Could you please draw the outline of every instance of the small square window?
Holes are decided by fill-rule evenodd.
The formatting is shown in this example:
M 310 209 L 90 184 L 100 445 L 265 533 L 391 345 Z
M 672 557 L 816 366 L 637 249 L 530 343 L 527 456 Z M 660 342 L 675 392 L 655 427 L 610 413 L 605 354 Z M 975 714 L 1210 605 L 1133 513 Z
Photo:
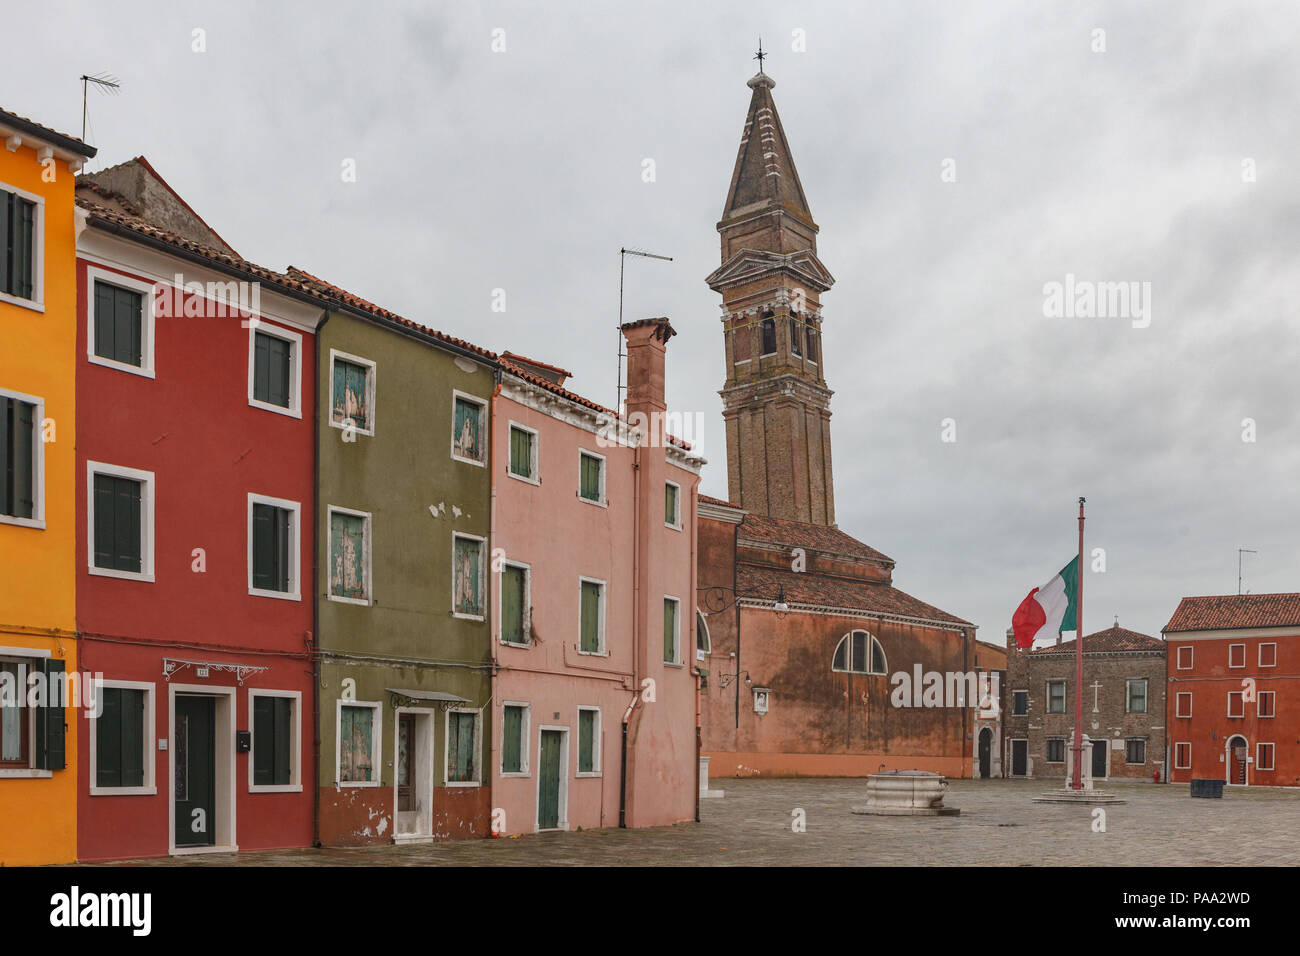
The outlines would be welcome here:
M 1244 717 L 1244 700 L 1242 691 L 1234 691 L 1228 693 L 1228 717 Z
M 586 451 L 580 451 L 580 471 L 579 494 L 582 499 L 601 504 L 605 504 L 605 461 L 602 457 Z
M 1193 665 L 1194 649 L 1191 645 L 1184 645 L 1177 648 L 1177 669 L 1183 670 L 1192 669 Z
M 483 553 L 484 541 L 480 538 L 458 534 L 454 536 L 453 571 L 453 613 L 459 617 L 482 619 L 484 615 L 483 592 Z
M 601 770 L 600 757 L 600 709 L 589 707 L 579 707 L 577 712 L 578 720 L 578 776 L 598 776 Z
M 1126 740 L 1126 763 L 1131 765 L 1142 764 L 1146 763 L 1146 740 L 1141 738 L 1130 738 Z
M 373 435 L 375 426 L 376 364 L 362 357 L 330 350 L 331 372 L 330 425 L 350 432 L 354 431 L 364 435 Z
M 1063 738 L 1048 738 L 1046 741 L 1046 751 L 1045 760 L 1048 762 L 1064 762 L 1065 742 Z
M 87 509 L 89 573 L 148 581 L 153 581 L 153 540 L 154 536 L 153 473 L 88 461 Z
M 1245 644 L 1229 644 L 1229 667 L 1234 668 L 1243 668 L 1245 665 Z
M 486 404 L 480 400 L 455 392 L 452 444 L 452 458 L 481 465 L 486 460 L 485 429 L 485 416 Z
M 537 454 L 537 441 L 538 435 L 536 431 L 511 422 L 510 429 L 510 446 L 509 473 L 514 477 L 533 482 L 538 481 Z
M 369 514 L 330 506 L 329 511 L 329 535 L 328 550 L 329 572 L 329 599 L 346 603 L 369 604 L 371 591 L 371 531 Z
M 1272 667 L 1276 666 L 1276 643 L 1260 643 L 1258 653 L 1258 663 L 1260 667 Z

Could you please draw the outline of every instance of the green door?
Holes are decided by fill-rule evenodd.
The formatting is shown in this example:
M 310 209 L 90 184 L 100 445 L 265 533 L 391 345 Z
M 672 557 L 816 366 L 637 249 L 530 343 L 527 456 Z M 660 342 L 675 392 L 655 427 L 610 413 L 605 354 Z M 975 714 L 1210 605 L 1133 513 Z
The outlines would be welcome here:
M 538 829 L 550 829 L 559 827 L 559 805 L 561 774 L 562 733 L 558 731 L 541 731 L 538 818 Z
M 177 696 L 175 706 L 175 725 L 173 729 L 175 832 L 175 846 L 180 847 L 215 845 L 215 698 L 202 696 Z

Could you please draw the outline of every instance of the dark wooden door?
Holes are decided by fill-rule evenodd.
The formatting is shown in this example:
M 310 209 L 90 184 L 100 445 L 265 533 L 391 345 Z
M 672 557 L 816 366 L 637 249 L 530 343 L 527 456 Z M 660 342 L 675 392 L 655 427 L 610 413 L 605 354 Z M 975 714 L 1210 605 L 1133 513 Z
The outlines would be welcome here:
M 559 826 L 559 806 L 561 775 L 563 771 L 561 764 L 562 734 L 558 731 L 541 731 L 538 812 L 538 829 L 555 828 Z
M 982 779 L 988 779 L 991 774 L 991 753 L 992 731 L 987 727 L 981 730 L 979 740 L 979 774 Z
M 175 706 L 175 726 L 173 730 L 174 765 L 175 843 L 176 847 L 215 845 L 215 698 L 202 696 L 177 696 Z
M 1012 776 L 1025 776 L 1027 772 L 1027 740 L 1012 740 Z
M 397 787 L 397 808 L 399 812 L 416 810 L 414 791 L 415 755 L 415 714 L 400 714 L 398 720 L 398 748 L 396 773 Z
M 1247 743 L 1239 737 L 1233 740 L 1231 744 L 1231 775 L 1230 782 L 1234 784 L 1243 785 L 1247 783 Z
M 1091 772 L 1094 779 L 1104 779 L 1107 775 L 1108 768 L 1107 749 L 1110 743 L 1106 738 L 1092 740 L 1092 767 Z

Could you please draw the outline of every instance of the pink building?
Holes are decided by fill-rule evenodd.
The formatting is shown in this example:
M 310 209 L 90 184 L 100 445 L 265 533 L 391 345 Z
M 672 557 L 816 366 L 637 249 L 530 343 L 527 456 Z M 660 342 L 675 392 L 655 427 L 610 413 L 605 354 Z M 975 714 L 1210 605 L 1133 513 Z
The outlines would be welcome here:
M 670 824 L 696 818 L 698 785 L 697 678 L 695 663 L 696 493 L 702 460 L 665 434 L 664 349 L 674 332 L 665 318 L 625 324 L 628 353 L 627 419 L 564 389 L 567 371 L 507 353 L 492 412 L 493 472 L 492 608 L 496 671 L 492 695 L 493 827 L 500 834 L 624 825 L 638 827 Z

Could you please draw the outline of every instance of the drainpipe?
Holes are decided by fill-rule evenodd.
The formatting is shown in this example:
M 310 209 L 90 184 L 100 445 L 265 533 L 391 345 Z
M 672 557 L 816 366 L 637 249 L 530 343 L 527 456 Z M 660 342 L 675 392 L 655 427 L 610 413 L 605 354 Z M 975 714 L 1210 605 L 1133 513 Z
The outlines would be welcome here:
M 317 325 L 314 339 L 315 349 L 315 374 L 313 456 L 312 573 L 312 649 L 313 755 L 312 759 L 313 775 L 312 785 L 313 799 L 313 847 L 321 848 L 320 829 L 321 712 L 320 707 L 321 675 L 321 660 L 319 650 L 319 598 L 320 536 L 319 532 L 320 468 L 320 387 L 321 334 L 331 315 L 330 309 L 326 309 L 323 320 Z
M 736 650 L 735 685 L 735 727 L 737 732 L 733 741 L 733 750 L 738 752 L 739 748 L 738 736 L 740 704 L 740 687 L 739 676 L 742 672 L 741 661 L 741 611 L 738 593 L 738 533 L 739 525 L 735 524 L 733 528 L 733 546 L 732 550 L 733 564 L 733 582 L 732 586 L 733 606 L 735 613 Z
M 695 679 L 695 762 L 693 768 L 696 795 L 695 802 L 695 822 L 700 823 L 700 776 L 699 772 L 702 750 L 701 707 L 701 676 L 697 661 L 691 666 Z M 698 481 L 692 489 L 691 500 L 690 530 L 691 536 L 691 577 L 689 594 L 698 596 Z M 696 657 L 698 620 L 699 611 L 693 600 L 691 605 L 696 611 L 696 616 L 689 619 L 693 625 L 688 632 L 692 639 L 690 653 L 692 658 Z
M 489 641 L 491 656 L 489 699 L 492 703 L 493 733 L 495 733 L 495 711 L 497 698 L 498 650 L 496 627 L 500 626 L 499 600 L 500 590 L 499 573 L 493 569 L 497 523 L 496 517 L 497 499 L 496 467 L 497 457 L 495 446 L 497 408 L 502 389 L 502 373 L 499 367 L 494 372 L 494 387 L 490 403 L 489 426 L 489 450 L 487 458 L 490 482 L 489 521 L 488 543 L 489 547 Z M 489 785 L 489 808 L 492 808 L 492 795 L 499 770 L 492 756 L 493 748 L 488 740 L 488 759 L 493 768 L 488 775 Z M 489 819 L 488 836 L 492 835 L 492 823 Z M 523 746 L 528 747 L 528 741 L 524 741 Z M 507 468 L 509 451 L 507 447 Z
M 965 773 L 965 764 L 967 753 L 966 749 L 969 731 L 968 726 L 969 702 L 962 702 L 967 705 L 962 707 L 962 736 L 960 753 L 961 757 L 961 769 L 964 777 Z M 961 631 L 963 647 L 963 679 L 962 688 L 966 689 L 965 675 L 969 673 L 968 654 L 968 636 L 967 631 L 964 627 Z M 971 774 L 973 778 L 973 764 Z
M 632 652 L 633 697 L 624 714 L 622 722 L 622 775 L 620 793 L 619 828 L 626 828 L 626 812 L 629 770 L 629 731 L 631 718 L 635 710 L 641 689 L 641 648 L 642 638 L 640 625 L 641 613 L 641 570 L 640 551 L 641 529 L 641 446 L 639 440 L 633 450 L 634 487 L 633 516 L 633 529 L 634 533 L 633 552 Z

